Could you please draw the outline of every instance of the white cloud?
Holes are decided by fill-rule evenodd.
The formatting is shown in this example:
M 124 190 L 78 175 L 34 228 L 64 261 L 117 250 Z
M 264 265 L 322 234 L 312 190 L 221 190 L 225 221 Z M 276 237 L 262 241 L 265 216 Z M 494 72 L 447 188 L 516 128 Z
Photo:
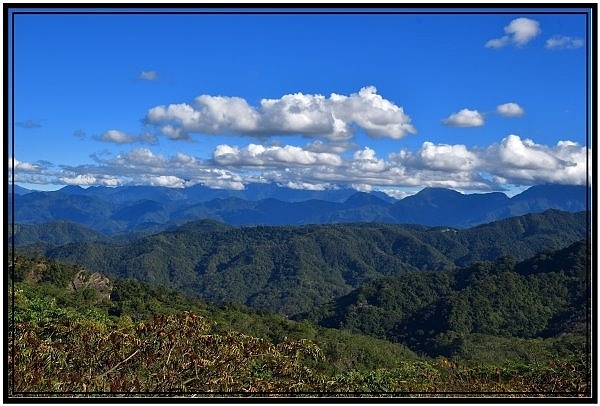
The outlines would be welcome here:
M 452 114 L 447 118 L 442 121 L 446 125 L 458 127 L 475 127 L 484 125 L 485 122 L 484 117 L 481 113 L 476 110 L 471 110 L 465 108 L 456 113 Z
M 556 168 L 561 162 L 545 148 L 535 143 L 529 139 L 522 140 L 518 135 L 509 135 L 501 141 L 497 150 L 497 155 L 501 162 L 508 167 L 541 170 L 548 168 Z
M 338 155 L 325 152 L 320 153 L 306 150 L 300 147 L 288 145 L 283 147 L 277 146 L 271 146 L 267 147 L 255 144 L 250 144 L 246 147 L 241 149 L 236 146 L 232 147 L 231 146 L 222 144 L 217 146 L 213 153 L 213 157 L 216 162 L 223 165 L 256 166 L 260 167 L 270 165 L 274 166 L 317 165 L 322 165 L 337 166 L 341 165 L 342 160 Z
M 156 71 L 154 70 L 150 70 L 148 71 L 142 71 L 138 77 L 139 79 L 152 81 L 158 79 L 158 75 Z
M 537 144 L 530 139 L 522 139 L 517 135 L 509 135 L 498 144 L 488 147 L 484 154 L 484 164 L 481 169 L 506 180 L 508 183 L 525 185 L 541 183 L 584 184 L 590 180 L 586 178 L 586 161 L 588 165 L 587 169 L 591 174 L 591 167 L 588 158 L 588 150 L 571 141 L 560 141 L 553 147 Z
M 99 141 L 120 144 L 144 143 L 151 144 L 157 144 L 157 139 L 155 135 L 150 133 L 144 133 L 140 135 L 130 135 L 118 130 L 111 129 L 98 136 L 93 138 Z
M 9 158 L 8 162 L 8 166 L 9 170 L 14 170 L 15 172 L 19 172 L 38 173 L 42 171 L 42 168 L 38 165 Z
M 67 172 L 65 176 L 58 177 L 59 183 L 67 185 L 91 186 L 95 185 L 110 186 L 112 187 L 121 185 L 121 181 L 116 177 L 103 174 L 97 174 L 95 175 L 87 173 L 74 175 L 76 174 Z
M 166 125 L 161 128 L 161 133 L 165 135 L 169 138 L 175 140 L 189 140 L 190 138 L 188 133 L 181 128 L 179 127 L 175 127 L 171 125 Z
M 88 174 L 81 174 L 73 177 L 63 177 L 59 178 L 62 183 L 69 185 L 78 185 L 85 186 L 94 185 L 98 183 L 96 177 Z
M 245 190 L 245 184 L 241 181 L 232 180 L 226 179 L 218 179 L 210 178 L 201 182 L 206 186 L 215 189 L 239 190 Z
M 98 137 L 98 140 L 106 142 L 110 142 L 119 144 L 123 144 L 132 143 L 136 141 L 135 137 L 124 133 L 120 131 L 116 130 L 109 130 L 104 133 Z
M 503 104 L 497 106 L 496 111 L 501 115 L 507 117 L 519 117 L 524 114 L 524 110 L 519 104 L 512 102 L 507 103 Z
M 568 49 L 576 49 L 581 47 L 584 45 L 584 41 L 579 38 L 575 38 L 568 36 L 555 35 L 547 40 L 545 45 L 547 49 L 555 50 Z
M 500 48 L 510 44 L 513 44 L 517 46 L 523 46 L 529 42 L 534 38 L 541 33 L 539 22 L 528 18 L 516 18 L 510 22 L 507 26 L 504 27 L 504 30 L 507 35 L 494 39 L 488 41 L 485 46 L 489 48 Z
M 520 46 L 524 45 L 538 35 L 541 31 L 538 21 L 526 18 L 518 18 L 511 21 L 508 26 L 505 27 L 505 32 L 510 35 L 512 35 L 512 39 L 516 44 Z
M 351 184 L 350 186 L 354 189 L 361 192 L 370 192 L 373 190 L 373 186 L 369 184 Z
M 460 145 L 434 144 L 430 142 L 424 142 L 422 146 L 414 155 L 422 163 L 425 168 L 444 171 L 469 171 L 474 169 L 479 163 L 479 159 L 476 154 L 468 150 L 465 145 Z
M 510 37 L 508 36 L 504 36 L 499 38 L 489 40 L 485 43 L 486 48 L 501 48 L 509 44 L 510 42 Z
M 177 188 L 190 186 L 199 183 L 215 188 L 238 189 L 244 189 L 243 180 L 241 176 L 228 170 L 217 167 L 212 163 L 207 163 L 195 157 L 179 152 L 169 157 L 157 154 L 146 148 L 137 148 L 125 153 L 120 154 L 113 158 L 103 158 L 96 156 L 94 165 L 83 165 L 71 167 L 64 167 L 58 172 L 49 172 L 45 174 L 50 181 L 59 184 L 76 184 L 87 185 L 94 184 L 111 186 L 120 185 L 135 185 L 139 184 L 172 187 Z
M 331 141 L 343 142 L 353 137 L 354 127 L 362 128 L 369 136 L 397 139 L 416 132 L 409 117 L 402 108 L 378 95 L 375 87 L 370 86 L 348 96 L 332 93 L 328 99 L 324 96 L 299 93 L 285 95 L 278 99 L 261 99 L 259 107 L 252 107 L 244 99 L 237 97 L 202 95 L 196 98 L 193 106 L 185 103 L 157 106 L 150 109 L 146 117 L 146 122 L 160 127 L 163 133 L 173 139 L 182 139 L 181 134 L 195 133 L 206 134 L 233 134 L 260 137 L 275 135 L 297 134 L 307 137 L 324 137 Z
M 273 182 L 295 188 L 318 190 L 344 186 L 359 189 L 413 190 L 428 186 L 446 187 L 472 191 L 501 190 L 508 185 L 523 186 L 542 183 L 585 184 L 591 171 L 590 150 L 572 141 L 562 140 L 551 146 L 539 144 L 530 139 L 512 134 L 487 147 L 470 147 L 460 144 L 438 144 L 426 141 L 415 151 L 403 149 L 383 157 L 378 156 L 375 148 L 363 147 L 350 153 L 339 154 L 313 151 L 306 147 L 251 144 L 244 146 L 221 144 L 214 149 L 212 159 L 202 159 L 181 151 L 167 157 L 148 148 L 138 148 L 116 155 L 96 155 L 93 164 L 55 167 L 50 163 L 28 163 L 14 159 L 15 177 L 18 182 L 90 185 L 122 185 L 143 184 L 181 188 L 200 183 L 212 188 L 243 189 L 247 183 Z
M 320 191 L 325 190 L 330 186 L 327 184 L 316 184 L 304 182 L 289 181 L 283 185 L 286 187 L 292 189 L 311 190 L 316 191 Z
M 367 172 L 380 172 L 386 170 L 386 163 L 381 159 L 377 158 L 374 150 L 366 146 L 363 150 L 356 151 L 353 155 L 353 160 L 351 164 L 352 169 L 355 170 Z
M 142 178 L 145 182 L 143 183 L 153 186 L 160 186 L 174 188 L 184 188 L 185 184 L 184 180 L 176 176 L 170 175 L 158 175 L 156 176 L 143 176 Z
M 416 130 L 410 122 L 411 120 L 409 116 L 405 114 L 403 108 L 396 105 L 377 94 L 377 89 L 373 86 L 369 86 L 361 89 L 358 94 L 354 93 L 347 97 L 340 95 L 332 94 L 330 99 L 335 115 L 342 120 L 344 124 L 349 124 L 353 122 L 366 131 L 370 136 L 377 137 L 388 137 L 394 139 L 398 139 L 402 138 L 408 134 L 415 134 Z
M 157 168 L 161 168 L 166 165 L 166 161 L 164 157 L 160 155 L 155 155 L 153 152 L 146 148 L 138 148 L 126 153 L 118 155 L 115 161 L 116 162 L 125 166 L 143 166 Z
M 276 133 L 299 134 L 307 136 L 317 136 L 322 135 L 332 139 L 349 139 L 350 133 L 346 123 L 336 118 L 326 98 L 321 95 L 305 95 L 301 93 L 285 95 L 279 99 L 261 99 L 260 116 L 260 126 L 265 133 Z
M 162 127 L 162 131 L 171 138 L 176 139 L 183 138 L 178 134 L 185 134 L 192 132 L 211 134 L 242 133 L 255 131 L 257 127 L 258 114 L 242 99 L 237 97 L 228 97 L 203 95 L 195 98 L 195 107 L 185 103 L 173 104 L 166 106 L 158 106 L 149 110 L 146 119 L 150 124 L 171 123 Z
M 181 152 L 178 152 L 177 154 L 170 159 L 170 163 L 177 165 L 196 165 L 199 161 L 194 157 Z
M 244 180 L 241 176 L 230 171 L 218 168 L 212 168 L 210 169 L 200 170 L 193 183 L 201 183 L 209 187 L 220 189 L 243 190 L 245 187 Z

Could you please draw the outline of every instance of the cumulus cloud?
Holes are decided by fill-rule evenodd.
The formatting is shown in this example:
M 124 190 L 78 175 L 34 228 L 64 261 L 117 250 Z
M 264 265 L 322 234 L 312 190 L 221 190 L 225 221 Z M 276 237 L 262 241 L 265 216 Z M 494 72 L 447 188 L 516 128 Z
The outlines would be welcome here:
M 555 156 L 546 148 L 534 143 L 531 139 L 522 140 L 518 135 L 510 135 L 503 139 L 495 151 L 495 156 L 504 164 L 509 167 L 523 169 L 542 170 L 546 168 L 555 168 L 563 162 Z
M 377 137 L 388 137 L 394 139 L 400 139 L 407 135 L 416 133 L 416 129 L 412 126 L 410 117 L 404 113 L 403 108 L 396 105 L 377 94 L 377 89 L 373 86 L 363 87 L 359 92 L 346 96 L 331 94 L 330 101 L 333 106 L 334 114 L 339 117 L 342 121 L 338 126 L 347 125 L 353 122 L 357 125 L 365 130 L 370 136 Z
M 508 26 L 505 27 L 505 32 L 510 35 L 512 35 L 512 39 L 516 44 L 520 46 L 525 44 L 531 40 L 538 35 L 541 31 L 538 21 L 526 18 L 518 18 L 511 21 Z
M 154 70 L 150 70 L 148 71 L 143 71 L 139 74 L 138 78 L 142 80 L 147 80 L 151 81 L 159 79 L 158 78 L 158 73 Z
M 225 165 L 244 166 L 258 166 L 260 167 L 268 165 L 275 166 L 287 166 L 324 165 L 337 166 L 341 165 L 342 160 L 338 155 L 325 152 L 314 152 L 295 146 L 287 145 L 283 147 L 277 146 L 272 146 L 266 147 L 262 145 L 251 144 L 246 147 L 241 149 L 236 146 L 232 147 L 231 146 L 222 144 L 217 146 L 213 154 L 213 158 L 217 163 Z
M 143 182 L 152 186 L 160 186 L 174 188 L 185 188 L 185 181 L 177 176 L 169 175 L 158 175 L 156 176 L 142 176 L 141 178 Z
M 150 133 L 144 133 L 140 135 L 135 135 L 127 134 L 121 131 L 112 129 L 105 132 L 99 136 L 93 138 L 99 141 L 120 144 L 144 143 L 151 144 L 156 144 L 157 140 L 156 136 Z
M 221 144 L 214 149 L 212 159 L 202 159 L 181 151 L 167 157 L 147 148 L 137 148 L 115 155 L 95 155 L 93 164 L 55 167 L 49 163 L 29 163 L 17 159 L 9 161 L 9 171 L 13 171 L 17 182 L 115 186 L 120 185 L 142 184 L 181 188 L 200 183 L 213 188 L 242 189 L 249 183 L 275 182 L 287 187 L 318 190 L 345 186 L 363 190 L 380 189 L 397 190 L 416 189 L 428 186 L 447 187 L 463 190 L 501 190 L 508 184 L 524 186 L 542 183 L 587 184 L 591 172 L 590 149 L 573 141 L 563 140 L 552 146 L 539 144 L 530 139 L 511 134 L 487 147 L 468 147 L 462 144 L 448 144 L 426 141 L 416 150 L 403 149 L 385 156 L 379 156 L 374 148 L 364 147 L 349 153 L 339 154 L 311 151 L 306 147 L 251 144 L 243 146 Z
M 126 153 L 118 154 L 114 162 L 122 166 L 141 167 L 149 167 L 158 169 L 163 168 L 167 165 L 167 160 L 161 155 L 155 155 L 150 149 L 144 148 L 138 148 Z
M 508 25 L 504 27 L 505 35 L 501 37 L 489 40 L 485 45 L 488 48 L 501 48 L 510 44 L 514 44 L 516 46 L 523 46 L 529 42 L 534 38 L 541 33 L 540 25 L 538 21 L 527 18 L 515 18 Z
M 374 150 L 366 146 L 363 150 L 356 151 L 353 155 L 353 159 L 351 163 L 351 166 L 353 170 L 368 172 L 383 172 L 386 168 L 386 164 L 383 159 L 378 159 Z
M 488 147 L 484 154 L 484 165 L 480 168 L 498 177 L 499 180 L 514 184 L 529 185 L 539 183 L 584 184 L 589 181 L 586 176 L 586 170 L 591 173 L 590 161 L 588 160 L 589 152 L 586 148 L 571 141 L 560 141 L 553 147 L 538 144 L 530 139 L 523 139 L 517 135 L 512 134 L 504 138 L 499 144 Z
M 456 145 L 440 144 L 436 144 L 429 142 L 424 142 L 421 147 L 414 155 L 415 159 L 425 168 L 444 171 L 469 171 L 475 168 L 479 163 L 479 159 L 475 153 L 468 150 L 466 146 L 460 144 Z
M 161 131 L 172 139 L 187 139 L 187 132 L 193 132 L 211 134 L 240 133 L 256 131 L 258 115 L 243 99 L 235 97 L 228 97 L 203 95 L 196 98 L 194 107 L 185 103 L 173 104 L 166 106 L 157 106 L 149 110 L 146 117 L 147 122 L 157 125 L 162 125 Z
M 570 49 L 576 49 L 581 47 L 584 45 L 584 41 L 579 38 L 575 38 L 568 36 L 556 35 L 546 40 L 545 48 L 553 50 Z
M 483 114 L 476 110 L 471 110 L 465 108 L 456 113 L 451 114 L 450 116 L 443 120 L 444 125 L 459 127 L 472 127 L 483 126 L 485 122 Z
M 509 102 L 504 104 L 498 105 L 496 109 L 497 113 L 505 117 L 521 117 L 524 113 L 524 109 L 518 104 L 513 102 Z
M 233 134 L 260 137 L 275 135 L 297 134 L 307 137 L 323 137 L 331 141 L 342 142 L 352 138 L 356 128 L 361 128 L 370 136 L 397 139 L 416 132 L 409 117 L 402 108 L 379 95 L 375 87 L 370 86 L 348 96 L 332 93 L 329 98 L 319 95 L 298 93 L 285 95 L 277 99 L 262 99 L 257 107 L 250 106 L 244 98 L 236 97 L 201 95 L 196 98 L 193 105 L 185 103 L 157 106 L 150 109 L 146 116 L 146 122 L 160 128 L 163 133 L 173 139 L 185 139 L 189 133 L 212 134 Z

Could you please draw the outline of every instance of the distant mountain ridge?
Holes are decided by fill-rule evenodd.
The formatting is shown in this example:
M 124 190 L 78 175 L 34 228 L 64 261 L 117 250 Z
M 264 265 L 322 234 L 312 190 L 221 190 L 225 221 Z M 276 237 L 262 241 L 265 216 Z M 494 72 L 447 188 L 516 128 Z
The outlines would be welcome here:
M 584 186 L 554 185 L 534 186 L 511 198 L 502 193 L 463 194 L 453 190 L 440 188 L 426 188 L 416 194 L 400 200 L 393 199 L 381 192 L 364 193 L 349 189 L 314 191 L 289 189 L 272 184 L 250 185 L 243 191 L 217 190 L 198 185 L 185 189 L 145 186 L 131 186 L 111 188 L 98 186 L 85 189 L 78 186 L 67 186 L 54 192 L 33 192 L 23 188 L 15 190 L 15 223 L 36 224 L 54 221 L 72 221 L 105 234 L 137 232 L 158 232 L 194 220 L 211 219 L 235 225 L 292 225 L 360 222 L 411 223 L 432 226 L 469 227 L 510 217 L 552 209 L 574 212 L 587 210 L 587 196 L 589 189 Z M 12 208 L 12 199 L 8 199 L 9 213 Z

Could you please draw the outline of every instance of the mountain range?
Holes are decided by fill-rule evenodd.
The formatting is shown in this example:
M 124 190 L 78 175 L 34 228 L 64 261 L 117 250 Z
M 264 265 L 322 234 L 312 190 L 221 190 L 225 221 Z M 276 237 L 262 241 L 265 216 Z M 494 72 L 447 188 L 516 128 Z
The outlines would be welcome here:
M 290 315 L 305 311 L 344 294 L 366 282 L 411 271 L 450 270 L 479 261 L 493 260 L 509 255 L 520 261 L 549 248 L 558 249 L 585 238 L 588 234 L 588 217 L 586 212 L 572 213 L 554 210 L 514 217 L 466 229 L 375 223 L 286 226 L 234 226 L 209 220 L 190 222 L 176 229 L 129 240 L 112 239 L 102 242 L 94 232 L 85 233 L 91 239 L 57 245 L 48 243 L 17 247 L 22 251 L 35 251 L 49 258 L 80 264 L 92 272 L 140 280 L 155 286 L 169 286 L 210 302 L 237 302 L 256 308 Z M 43 235 L 35 230 L 24 228 L 30 236 Z
M 397 200 L 381 192 L 364 193 L 349 189 L 314 191 L 289 189 L 272 184 L 254 184 L 241 191 L 220 190 L 198 185 L 183 189 L 150 186 L 98 187 L 82 188 L 78 186 L 68 186 L 53 192 L 31 191 L 15 185 L 14 204 L 14 224 L 38 224 L 57 221 L 75 222 L 100 233 L 111 235 L 135 232 L 150 233 L 173 229 L 187 222 L 203 219 L 211 219 L 234 225 L 290 225 L 365 222 L 376 222 L 402 224 L 420 224 L 428 226 L 470 227 L 510 217 L 552 209 L 574 212 L 587 210 L 589 189 L 584 186 L 554 185 L 538 185 L 510 198 L 503 193 L 463 194 L 453 190 L 440 188 L 425 188 L 416 194 Z M 12 213 L 13 198 L 8 198 L 8 210 Z

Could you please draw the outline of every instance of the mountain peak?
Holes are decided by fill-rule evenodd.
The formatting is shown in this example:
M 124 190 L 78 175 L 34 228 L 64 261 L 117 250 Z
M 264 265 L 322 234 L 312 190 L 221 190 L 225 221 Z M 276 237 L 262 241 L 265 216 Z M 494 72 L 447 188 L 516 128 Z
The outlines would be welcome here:
M 462 193 L 452 189 L 440 187 L 426 187 L 419 192 L 416 194 L 431 194 L 450 195 L 462 195 Z
M 465 195 L 461 193 L 452 189 L 443 188 L 439 187 L 427 187 L 416 193 L 401 200 L 408 202 L 412 200 L 419 201 L 445 201 L 449 199 L 455 200 Z

